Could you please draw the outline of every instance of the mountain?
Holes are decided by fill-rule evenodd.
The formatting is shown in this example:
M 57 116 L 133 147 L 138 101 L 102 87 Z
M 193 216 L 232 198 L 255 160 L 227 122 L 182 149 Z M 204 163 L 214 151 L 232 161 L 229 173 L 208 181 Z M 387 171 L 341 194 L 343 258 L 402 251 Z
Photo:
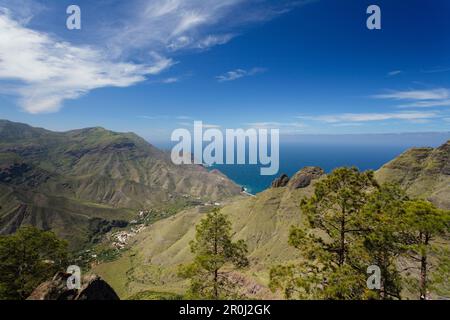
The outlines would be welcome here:
M 228 216 L 232 224 L 234 240 L 243 239 L 248 244 L 250 266 L 247 270 L 233 275 L 241 284 L 247 295 L 253 298 L 282 298 L 274 294 L 266 286 L 269 279 L 268 270 L 275 264 L 297 260 L 301 258 L 296 250 L 287 245 L 290 226 L 302 224 L 303 218 L 299 206 L 301 199 L 312 195 L 315 182 L 324 174 L 320 168 L 308 167 L 301 170 L 283 187 L 270 188 L 252 197 L 242 197 L 223 203 L 222 211 Z M 176 277 L 178 265 L 192 261 L 189 243 L 195 235 L 195 226 L 212 207 L 202 206 L 184 211 L 147 227 L 136 236 L 129 244 L 129 250 L 123 251 L 121 257 L 114 261 L 97 265 L 92 270 L 112 285 L 121 298 L 126 298 L 143 291 L 183 293 L 187 287 L 187 283 Z
M 295 249 L 287 245 L 289 230 L 292 225 L 301 225 L 305 218 L 299 208 L 301 198 L 313 195 L 315 182 L 325 176 L 323 170 L 316 167 L 305 167 L 289 179 L 285 174 L 274 180 L 272 187 L 252 197 L 244 197 L 224 202 L 221 211 L 228 215 L 233 227 L 233 240 L 241 239 L 248 243 L 250 266 L 247 270 L 233 275 L 241 284 L 245 293 L 252 298 L 282 298 L 269 291 L 267 287 L 269 280 L 269 270 L 273 265 L 301 261 L 302 258 Z M 211 208 L 206 206 L 202 206 L 182 211 L 174 216 L 159 221 L 145 228 L 128 243 L 128 247 L 117 260 L 93 266 L 93 272 L 100 274 L 114 288 L 121 298 L 140 296 L 139 292 L 161 292 L 181 294 L 187 289 L 187 283 L 176 276 L 178 265 L 192 261 L 189 245 L 195 234 L 195 226 Z M 394 181 L 401 184 L 411 196 L 428 198 L 441 208 L 448 208 L 450 175 L 449 168 L 450 142 L 435 149 L 429 148 L 411 149 L 385 165 L 374 174 L 380 182 Z
M 0 234 L 11 233 L 23 224 L 32 224 L 41 228 L 53 230 L 59 235 L 69 240 L 73 248 L 78 247 L 90 239 L 98 228 L 99 224 L 113 226 L 121 221 L 127 222 L 135 218 L 140 210 L 152 211 L 162 215 L 175 212 L 185 207 L 210 201 L 215 201 L 241 194 L 241 188 L 223 175 L 217 172 L 210 172 L 201 166 L 195 165 L 176 166 L 172 163 L 168 154 L 159 150 L 133 133 L 117 133 L 99 127 L 63 132 L 54 132 L 0 119 Z
M 376 171 L 375 176 L 379 182 L 392 182 L 397 183 L 403 187 L 411 197 L 425 198 L 434 203 L 435 205 L 444 209 L 450 209 L 450 140 L 437 148 L 415 148 L 408 150 Z

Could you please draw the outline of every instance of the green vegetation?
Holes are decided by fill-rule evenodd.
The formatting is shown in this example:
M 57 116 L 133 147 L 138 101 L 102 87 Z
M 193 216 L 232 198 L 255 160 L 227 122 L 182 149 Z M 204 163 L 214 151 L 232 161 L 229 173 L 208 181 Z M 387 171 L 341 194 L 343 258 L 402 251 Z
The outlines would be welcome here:
M 342 168 L 327 176 L 318 168 L 301 169 L 287 185 L 268 189 L 253 197 L 240 196 L 240 188 L 220 174 L 210 172 L 199 166 L 173 166 L 167 155 L 132 133 L 116 133 L 100 128 L 91 128 L 60 133 L 0 120 L 0 234 L 18 233 L 0 238 L 2 254 L 9 253 L 0 265 L 10 271 L 1 274 L 0 292 L 18 292 L 15 298 L 23 298 L 32 287 L 53 276 L 56 266 L 53 258 L 40 259 L 52 266 L 47 274 L 15 281 L 11 275 L 19 269 L 11 267 L 22 262 L 8 248 L 20 245 L 18 228 L 29 224 L 48 230 L 69 241 L 69 248 L 79 253 L 75 263 L 100 275 L 117 291 L 121 298 L 144 299 L 176 299 L 184 297 L 203 298 L 226 298 L 241 297 L 269 299 L 278 298 L 375 299 L 435 298 L 450 297 L 450 263 L 448 230 L 450 202 L 450 141 L 438 148 L 423 148 L 409 150 L 374 173 Z M 146 226 L 131 238 L 124 249 L 112 249 L 113 237 L 107 237 L 116 230 L 126 231 L 142 225 Z M 367 290 L 368 265 L 379 265 L 381 273 L 380 290 Z M 224 227 L 215 233 L 210 202 L 220 201 L 222 208 L 216 220 L 224 219 Z M 215 240 L 220 240 L 222 251 L 215 252 L 208 249 Z M 39 271 L 43 263 L 36 263 L 35 269 Z M 242 269 L 244 259 L 249 264 Z M 9 291 L 8 285 L 17 287 Z
M 431 290 L 438 290 L 440 284 L 448 284 L 448 279 L 450 275 L 450 269 L 449 260 L 450 252 L 447 247 L 439 247 L 432 242 L 439 236 L 443 236 L 449 232 L 450 228 L 450 211 L 439 210 L 432 203 L 422 200 L 406 202 L 405 230 L 408 253 L 408 257 L 414 261 L 417 268 L 421 270 L 418 283 L 413 282 L 413 288 L 418 291 L 420 299 L 426 299 Z M 432 261 L 431 257 L 435 258 Z
M 193 263 L 180 267 L 179 276 L 190 280 L 190 288 L 187 294 L 188 297 L 196 299 L 235 299 L 241 297 L 237 284 L 233 282 L 229 275 L 230 271 L 224 271 L 225 267 L 231 265 L 238 269 L 248 266 L 247 251 L 247 245 L 241 240 L 234 242 L 231 241 L 231 224 L 225 215 L 218 209 L 213 209 L 196 227 L 196 231 L 195 240 L 191 242 L 191 251 L 195 255 Z
M 101 234 L 91 227 L 98 219 L 106 222 L 123 220 L 128 222 L 136 219 L 139 210 L 150 210 L 166 214 L 155 217 L 149 223 L 175 213 L 182 209 L 200 202 L 217 201 L 240 193 L 240 187 L 222 175 L 210 172 L 199 166 L 175 166 L 167 154 L 157 149 L 143 139 L 132 133 L 118 133 L 99 128 L 90 128 L 65 132 L 54 132 L 0 119 L 0 234 L 12 233 L 21 225 L 31 224 L 44 229 L 51 229 L 59 236 L 69 241 L 70 249 L 78 250 Z
M 127 298 L 127 300 L 182 300 L 183 296 L 178 294 L 167 292 L 146 291 L 142 291 Z
M 361 173 L 355 168 L 339 168 L 315 185 L 315 194 L 308 200 L 303 201 L 301 205 L 302 210 L 308 217 L 309 225 L 300 228 L 294 227 L 290 230 L 289 244 L 301 251 L 306 260 L 298 266 L 292 265 L 288 266 L 276 267 L 271 270 L 271 285 L 272 289 L 283 288 L 286 298 L 297 297 L 301 299 L 356 299 L 362 296 L 365 290 L 365 284 L 364 275 L 359 272 L 362 268 L 360 258 L 362 245 L 358 238 L 358 234 L 363 231 L 359 218 L 362 210 L 368 199 L 369 191 L 377 186 L 372 172 Z M 317 229 L 319 233 L 313 231 Z
M 315 299 L 401 299 L 401 293 L 405 282 L 397 262 L 401 256 L 409 262 L 409 269 L 419 269 L 420 273 L 417 298 L 427 299 L 432 283 L 429 273 L 431 269 L 429 254 L 433 251 L 433 260 L 439 265 L 448 258 L 448 252 L 432 250 L 434 237 L 446 235 L 450 222 L 449 212 L 438 209 L 429 202 L 422 200 L 409 200 L 402 190 L 394 185 L 385 185 L 379 186 L 373 181 L 371 172 L 361 173 L 355 169 L 341 168 L 335 170 L 323 180 L 317 183 L 314 195 L 301 203 L 301 210 L 308 215 L 309 224 L 302 227 L 292 227 L 288 243 L 299 250 L 306 260 L 299 264 L 280 265 L 271 269 L 271 280 L 270 285 L 273 290 L 282 289 L 286 298 Z M 380 267 L 381 274 L 379 291 L 369 290 L 366 285 L 367 269 L 371 264 Z M 436 282 L 440 283 L 449 276 L 448 267 L 439 269 L 439 278 L 434 278 Z
M 274 265 L 295 266 L 302 265 L 309 260 L 300 250 L 288 245 L 291 226 L 304 227 L 318 236 L 323 236 L 326 240 L 326 233 L 318 229 L 311 229 L 308 217 L 304 212 L 299 210 L 302 199 L 314 197 L 316 184 L 327 177 L 323 175 L 313 178 L 310 185 L 298 188 L 291 186 L 267 189 L 253 197 L 240 196 L 223 202 L 221 211 L 229 218 L 232 226 L 232 241 L 244 240 L 247 245 L 250 264 L 247 268 L 233 271 L 233 276 L 239 279 L 242 292 L 251 299 L 279 299 L 284 297 L 284 292 L 280 290 L 272 292 L 268 287 L 270 283 L 270 270 Z M 366 203 L 360 211 L 360 218 L 355 224 L 364 223 L 364 232 L 347 235 L 353 240 L 350 246 L 358 256 L 360 265 L 365 265 L 356 278 L 364 288 L 364 299 L 396 299 L 399 294 L 402 299 L 419 299 L 420 264 L 408 257 L 408 246 L 405 242 L 405 233 L 400 233 L 402 221 L 406 214 L 406 202 L 418 196 L 428 198 L 427 194 L 412 194 L 405 184 L 401 184 L 401 188 L 391 184 L 383 184 L 379 187 L 373 187 L 367 196 Z M 188 264 L 195 258 L 189 249 L 189 244 L 195 237 L 195 226 L 199 223 L 209 209 L 205 207 L 187 208 L 173 216 L 160 220 L 149 226 L 138 235 L 128 251 L 124 252 L 118 260 L 94 266 L 93 271 L 99 274 L 109 282 L 123 299 L 136 293 L 147 290 L 184 294 L 190 287 L 190 283 L 176 276 L 179 264 Z M 436 236 L 431 248 L 428 261 L 430 266 L 429 280 L 432 284 L 429 289 L 432 299 L 446 298 L 450 297 L 450 287 L 448 279 L 450 264 L 445 252 L 450 243 L 447 235 Z M 445 194 L 448 184 L 440 186 L 448 177 L 445 173 L 450 162 L 450 152 L 442 152 L 448 144 L 436 149 L 425 149 L 424 158 L 428 158 L 430 153 L 438 160 L 441 174 L 435 173 L 432 178 L 438 183 L 433 186 L 433 195 Z M 382 274 L 380 290 L 366 290 L 367 266 L 373 264 L 379 265 Z M 402 178 L 397 180 L 390 170 L 391 181 L 416 181 L 414 177 L 420 176 L 421 169 L 412 164 L 408 171 L 408 160 L 402 163 Z M 444 198 L 433 197 L 431 202 L 441 209 L 446 209 Z M 379 182 L 380 173 L 386 173 L 386 166 L 375 173 L 375 179 Z M 302 169 L 294 176 L 303 176 L 306 170 Z M 358 239 L 358 245 L 352 243 L 354 238 Z M 397 219 L 397 215 L 401 215 L 403 219 Z M 291 268 L 293 273 L 299 269 Z M 406 189 L 406 194 L 400 189 Z M 299 297 L 293 292 L 293 297 Z M 354 274 L 352 269 L 350 275 Z
M 405 215 L 405 203 L 408 199 L 404 191 L 394 184 L 385 184 L 373 192 L 370 196 L 362 212 L 360 225 L 364 227 L 364 233 L 361 234 L 366 254 L 365 261 L 366 265 L 375 265 L 379 267 L 381 272 L 380 285 L 380 290 L 367 292 L 368 298 L 383 299 L 388 299 L 395 298 L 400 299 L 402 287 L 401 282 L 401 276 L 399 271 L 398 260 L 401 255 L 406 253 L 403 241 L 404 235 L 403 235 Z
M 385 165 L 376 172 L 375 177 L 379 183 L 396 183 L 405 190 L 410 197 L 424 199 L 428 200 L 440 208 L 450 210 L 450 141 L 448 141 L 438 148 L 417 148 L 411 149 L 405 152 Z
M 59 239 L 51 232 L 42 231 L 33 227 L 21 227 L 15 234 L 6 236 L 0 236 L 0 299 L 21 300 L 27 298 L 30 294 L 40 283 L 53 277 L 56 272 L 64 270 L 67 266 L 68 255 L 67 252 L 67 243 Z

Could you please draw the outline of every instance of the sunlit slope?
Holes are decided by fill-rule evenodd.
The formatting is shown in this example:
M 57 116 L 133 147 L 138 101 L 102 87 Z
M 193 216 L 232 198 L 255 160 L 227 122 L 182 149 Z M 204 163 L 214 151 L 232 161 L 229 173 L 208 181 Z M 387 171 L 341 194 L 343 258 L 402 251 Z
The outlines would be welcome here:
M 245 292 L 250 296 L 264 298 L 271 298 L 276 297 L 267 289 L 269 269 L 272 265 L 298 259 L 297 251 L 288 246 L 288 236 L 291 225 L 298 225 L 302 223 L 303 219 L 299 206 L 301 199 L 312 194 L 313 188 L 311 184 L 309 187 L 295 189 L 289 186 L 269 189 L 252 197 L 241 197 L 224 205 L 222 210 L 229 217 L 233 227 L 234 240 L 243 239 L 247 243 L 249 251 L 250 267 L 233 276 L 243 284 Z M 179 265 L 192 260 L 189 245 L 195 234 L 195 226 L 211 208 L 203 207 L 184 211 L 172 217 L 160 221 L 148 227 L 135 238 L 131 247 L 119 260 L 97 266 L 92 270 L 104 277 L 124 299 L 140 291 L 147 290 L 165 292 L 183 293 L 186 288 L 186 282 L 180 280 L 176 275 L 176 271 Z
M 438 148 L 415 148 L 407 151 L 385 165 L 376 172 L 376 177 L 379 182 L 394 182 L 400 184 L 407 191 L 410 196 L 428 199 L 441 208 L 450 209 L 450 140 Z

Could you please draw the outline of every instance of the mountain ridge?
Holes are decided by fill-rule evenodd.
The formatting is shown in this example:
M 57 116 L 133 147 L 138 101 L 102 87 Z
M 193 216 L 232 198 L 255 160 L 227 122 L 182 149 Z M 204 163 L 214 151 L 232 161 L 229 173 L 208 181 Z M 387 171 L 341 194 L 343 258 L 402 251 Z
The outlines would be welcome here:
M 248 244 L 250 268 L 232 276 L 242 281 L 246 296 L 258 299 L 283 298 L 271 292 L 267 287 L 269 280 L 268 270 L 275 264 L 294 263 L 302 262 L 302 258 L 294 248 L 287 245 L 289 230 L 292 225 L 301 225 L 306 219 L 300 209 L 300 202 L 303 197 L 309 197 L 313 194 L 315 183 L 326 176 L 322 169 L 317 167 L 305 167 L 288 179 L 282 175 L 283 179 L 275 179 L 273 186 L 253 197 L 238 199 L 224 203 L 221 210 L 228 216 L 232 224 L 234 240 L 243 240 Z M 182 294 L 187 288 L 188 284 L 175 276 L 178 265 L 190 262 L 193 258 L 189 248 L 189 243 L 194 238 L 195 226 L 204 216 L 209 208 L 195 208 L 183 211 L 172 217 L 161 220 L 146 228 L 130 242 L 128 250 L 117 260 L 94 266 L 93 272 L 98 273 L 110 283 L 122 298 L 132 296 L 146 290 L 168 292 Z M 411 196 L 429 199 L 444 210 L 447 205 L 438 198 L 429 197 L 428 192 L 418 193 L 412 186 L 422 181 L 416 179 L 422 175 L 407 175 L 424 169 L 423 164 L 416 168 L 415 157 L 409 160 L 409 155 L 425 150 L 424 160 L 434 164 L 433 169 L 436 175 L 432 179 L 442 182 L 435 184 L 432 194 L 447 194 L 446 186 L 441 183 L 449 180 L 447 168 L 450 161 L 449 142 L 437 148 L 422 148 L 410 149 L 378 170 L 375 174 L 380 183 L 392 181 L 399 182 Z M 400 176 L 397 171 L 389 172 L 385 170 L 400 163 L 403 170 Z M 404 184 L 405 180 L 411 184 Z
M 172 163 L 168 154 L 158 149 L 134 133 L 119 133 L 97 127 L 61 132 L 55 132 L 18 123 L 2 120 L 0 124 L 0 233 L 12 233 L 21 225 L 29 223 L 45 229 L 52 229 L 68 240 L 73 236 L 76 244 L 80 244 L 88 238 L 89 218 L 101 218 L 107 220 L 121 219 L 129 221 L 137 215 L 138 210 L 147 210 L 174 211 L 184 206 L 209 201 L 217 201 L 230 196 L 239 195 L 242 188 L 221 174 L 215 173 L 197 165 L 177 166 Z M 70 232 L 74 224 L 76 233 Z

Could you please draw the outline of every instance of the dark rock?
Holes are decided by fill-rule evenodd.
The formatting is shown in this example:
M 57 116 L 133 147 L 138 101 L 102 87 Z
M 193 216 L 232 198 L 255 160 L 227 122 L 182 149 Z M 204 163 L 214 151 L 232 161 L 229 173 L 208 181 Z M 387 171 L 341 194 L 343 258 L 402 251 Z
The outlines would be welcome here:
M 310 184 L 312 180 L 320 178 L 321 176 L 325 174 L 323 170 L 319 167 L 305 167 L 302 169 L 293 176 L 288 184 L 291 189 L 295 189 L 304 188 L 310 185 Z
M 37 287 L 27 299 L 28 300 L 119 300 L 119 298 L 113 289 L 109 286 L 110 285 L 97 275 L 83 276 L 80 290 L 72 289 L 68 289 L 67 284 L 67 280 L 71 274 L 59 272 L 52 280 L 43 283 Z
M 289 180 L 289 178 L 286 174 L 282 174 L 281 176 L 275 179 L 272 183 L 272 188 L 277 188 L 284 187 L 288 184 Z

